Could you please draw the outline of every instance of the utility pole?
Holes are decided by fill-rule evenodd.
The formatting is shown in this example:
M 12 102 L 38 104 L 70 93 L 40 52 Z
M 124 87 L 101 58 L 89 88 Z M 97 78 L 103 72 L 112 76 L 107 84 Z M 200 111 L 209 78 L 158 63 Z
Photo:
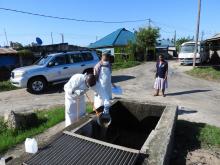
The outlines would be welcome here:
M 193 67 L 194 68 L 195 68 L 196 62 L 196 57 L 198 50 L 198 44 L 199 34 L 200 20 L 201 6 L 201 0 L 198 0 L 198 14 L 197 18 L 196 33 L 195 48 L 194 52 Z
M 53 35 L 51 31 L 51 40 L 53 46 Z
M 201 36 L 201 41 L 203 41 L 204 33 L 205 35 L 204 31 L 202 31 Z
M 4 28 L 4 32 L 6 41 L 7 46 L 10 46 L 8 44 L 8 40 L 6 30 Z
M 151 19 L 148 19 L 148 28 L 152 27 L 151 26 Z
M 174 46 L 176 46 L 176 29 L 174 32 Z
M 64 37 L 63 33 L 60 33 L 62 39 L 62 43 L 64 43 Z

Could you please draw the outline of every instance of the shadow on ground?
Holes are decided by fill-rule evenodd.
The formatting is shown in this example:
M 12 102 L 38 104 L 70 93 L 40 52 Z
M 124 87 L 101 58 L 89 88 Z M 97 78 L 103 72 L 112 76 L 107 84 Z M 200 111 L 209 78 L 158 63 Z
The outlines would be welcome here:
M 176 127 L 174 137 L 174 143 L 173 152 L 171 156 L 170 165 L 184 165 L 186 164 L 186 160 L 187 154 L 188 152 L 196 150 L 201 148 L 201 143 L 198 138 L 201 130 L 204 126 L 205 128 L 205 124 L 201 123 L 195 123 L 187 121 L 182 120 L 178 120 L 176 124 Z
M 191 114 L 199 112 L 197 110 L 193 110 L 186 107 L 178 106 L 178 115 Z
M 166 96 L 173 96 L 182 95 L 195 93 L 208 92 L 212 90 L 189 90 L 187 91 L 178 92 L 170 93 L 166 94 Z
M 178 115 L 188 114 L 197 113 L 199 111 L 193 110 L 186 110 L 178 109 Z
M 64 92 L 64 85 L 65 85 L 63 82 L 62 84 L 52 85 L 50 85 L 46 91 L 43 93 L 48 94 L 56 93 L 60 93 Z
M 54 85 L 49 85 L 45 91 L 42 93 L 37 95 L 48 94 L 60 93 L 64 92 L 64 83 L 60 84 Z M 137 77 L 126 75 L 119 75 L 115 76 L 112 76 L 112 81 L 113 83 L 117 83 L 120 82 L 125 81 L 136 78 Z
M 48 94 L 60 93 L 64 92 L 64 83 L 60 84 L 54 85 L 49 85 L 46 90 L 42 93 L 38 94 L 35 95 L 39 95 Z M 30 94 L 32 92 L 28 91 L 28 88 L 27 90 Z
M 119 75 L 115 76 L 112 76 L 112 82 L 114 83 L 116 83 L 120 82 L 125 81 L 136 78 L 137 77 L 126 75 Z

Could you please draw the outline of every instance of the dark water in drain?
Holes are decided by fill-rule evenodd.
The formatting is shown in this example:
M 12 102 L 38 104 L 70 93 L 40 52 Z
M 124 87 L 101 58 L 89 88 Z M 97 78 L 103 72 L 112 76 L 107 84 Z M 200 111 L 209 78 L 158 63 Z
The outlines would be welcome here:
M 112 120 L 111 126 L 110 124 L 108 128 L 105 128 L 101 127 L 97 124 L 96 120 L 93 120 L 78 130 L 77 129 L 76 133 L 89 137 L 107 142 L 118 145 L 131 148 L 137 149 L 141 149 L 142 146 L 146 140 L 150 133 L 155 127 L 160 117 L 156 117 L 150 116 L 151 117 L 147 117 L 141 121 L 133 120 L 128 121 L 121 119 L 123 120 Z

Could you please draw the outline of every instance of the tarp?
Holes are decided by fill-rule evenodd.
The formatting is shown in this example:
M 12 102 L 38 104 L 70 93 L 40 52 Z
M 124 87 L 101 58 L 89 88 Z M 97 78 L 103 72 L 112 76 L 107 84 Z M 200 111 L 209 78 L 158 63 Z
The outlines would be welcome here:
M 121 28 L 113 32 L 99 40 L 94 43 L 90 44 L 89 48 L 104 48 L 119 47 L 128 45 L 129 40 L 130 41 L 133 42 L 135 41 L 135 37 L 134 33 L 133 33 L 129 31 L 124 28 Z

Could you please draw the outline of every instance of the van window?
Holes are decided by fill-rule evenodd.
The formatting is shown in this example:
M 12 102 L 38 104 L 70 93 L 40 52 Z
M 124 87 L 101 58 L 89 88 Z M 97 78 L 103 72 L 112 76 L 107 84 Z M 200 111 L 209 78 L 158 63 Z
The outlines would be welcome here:
M 88 53 L 82 53 L 83 59 L 86 61 L 92 61 L 93 59 L 93 57 L 91 53 L 87 52 Z
M 69 61 L 70 59 L 70 63 L 77 63 L 85 61 L 84 60 L 82 56 L 83 55 L 79 53 L 77 54 L 70 54 L 69 58 L 70 57 Z
M 192 44 L 186 44 L 182 46 L 181 47 L 180 52 L 183 53 L 193 53 L 195 49 L 195 44 L 194 43 Z

